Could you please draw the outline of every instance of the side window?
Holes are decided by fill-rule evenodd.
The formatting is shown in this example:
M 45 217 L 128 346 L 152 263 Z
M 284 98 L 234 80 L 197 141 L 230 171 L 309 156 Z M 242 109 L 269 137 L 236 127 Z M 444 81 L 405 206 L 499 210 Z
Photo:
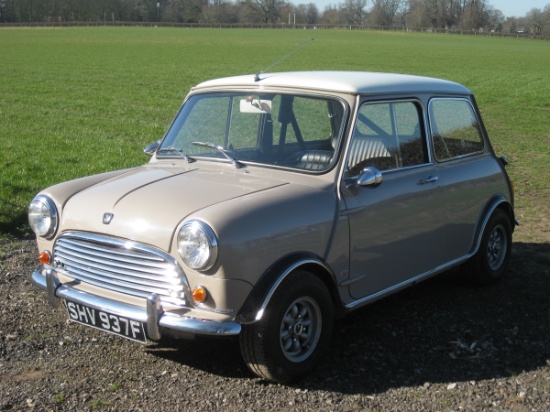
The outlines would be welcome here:
M 416 102 L 402 101 L 398 102 L 370 103 L 363 104 L 359 109 L 356 124 L 353 134 L 347 164 L 348 176 L 355 176 L 359 174 L 365 167 L 372 166 L 382 171 L 404 167 L 416 166 L 428 162 L 427 153 L 422 125 L 421 108 Z
M 429 106 L 430 124 L 432 132 L 433 145 L 436 159 L 439 161 L 443 161 L 480 152 L 484 150 L 484 144 L 478 121 L 473 108 L 468 100 L 460 99 L 433 99 Z

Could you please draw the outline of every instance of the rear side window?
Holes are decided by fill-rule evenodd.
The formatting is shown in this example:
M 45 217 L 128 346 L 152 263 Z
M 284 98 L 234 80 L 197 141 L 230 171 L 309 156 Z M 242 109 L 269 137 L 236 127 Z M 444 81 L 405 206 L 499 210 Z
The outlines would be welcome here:
M 432 132 L 433 145 L 436 161 L 444 161 L 481 152 L 484 148 L 484 144 L 478 119 L 470 102 L 464 99 L 438 99 L 431 100 L 429 107 L 430 124 Z

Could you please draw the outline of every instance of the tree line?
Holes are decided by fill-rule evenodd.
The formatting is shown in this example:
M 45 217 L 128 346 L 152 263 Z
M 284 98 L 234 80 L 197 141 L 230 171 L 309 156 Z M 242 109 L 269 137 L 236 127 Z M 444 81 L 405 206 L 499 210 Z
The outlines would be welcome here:
M 302 25 L 321 26 L 357 26 L 379 28 L 395 28 L 417 30 L 491 31 L 509 33 L 527 33 L 537 35 L 550 35 L 550 3 L 543 9 L 534 8 L 523 17 L 507 17 L 487 0 L 343 0 L 320 10 L 315 3 L 294 4 L 284 0 L 0 0 L 0 23 L 36 23 L 40 22 L 57 23 L 82 22 L 136 22 L 228 24 Z

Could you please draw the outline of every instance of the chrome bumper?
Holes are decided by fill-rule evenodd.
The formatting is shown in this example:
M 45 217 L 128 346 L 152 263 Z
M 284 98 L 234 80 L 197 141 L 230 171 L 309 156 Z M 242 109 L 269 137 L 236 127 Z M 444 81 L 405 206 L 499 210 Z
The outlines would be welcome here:
M 79 303 L 95 309 L 100 310 L 142 322 L 146 325 L 147 337 L 152 340 L 161 340 L 161 328 L 168 334 L 178 336 L 177 332 L 201 335 L 235 335 L 240 333 L 241 325 L 236 322 L 218 322 L 193 318 L 164 312 L 160 298 L 153 292 L 146 300 L 146 307 L 144 308 L 107 299 L 74 289 L 59 282 L 53 269 L 46 269 L 44 274 L 38 270 L 33 271 L 32 281 L 35 286 L 47 292 L 49 304 L 58 308 L 60 299 L 65 299 L 71 302 Z

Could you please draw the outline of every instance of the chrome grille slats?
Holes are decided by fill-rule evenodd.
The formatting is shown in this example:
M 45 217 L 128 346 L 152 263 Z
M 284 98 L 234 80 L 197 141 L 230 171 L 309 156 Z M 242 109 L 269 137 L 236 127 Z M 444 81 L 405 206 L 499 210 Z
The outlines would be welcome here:
M 127 249 L 122 251 L 114 250 L 110 250 L 106 251 L 104 247 L 96 246 L 91 243 L 87 244 L 82 242 L 83 241 L 77 242 L 69 238 L 63 237 L 63 246 L 69 249 L 72 245 L 74 250 L 80 250 L 84 249 L 91 250 L 98 252 L 108 252 L 112 256 L 120 256 L 120 260 L 128 260 L 128 258 L 137 257 L 144 260 L 146 259 L 159 262 L 164 262 L 164 259 L 158 256 L 150 255 L 146 255 L 142 253 L 133 252 Z
M 163 302 L 167 302 L 184 305 L 189 292 L 187 280 L 183 272 L 175 259 L 160 250 L 140 244 L 120 239 L 76 232 L 69 232 L 60 236 L 55 243 L 53 253 L 53 261 L 57 270 L 61 270 L 74 279 L 94 286 L 140 298 L 145 298 L 152 293 L 158 294 Z
M 169 286 L 181 286 L 181 282 L 178 282 L 177 279 L 168 279 L 170 282 L 163 282 L 162 279 L 149 279 L 144 275 L 139 277 L 133 276 L 132 272 L 118 272 L 116 277 L 113 276 L 108 266 L 99 266 L 101 265 L 92 266 L 80 263 L 77 261 L 69 261 L 61 260 L 62 267 L 70 272 L 74 271 L 79 273 L 83 276 L 88 278 L 99 277 L 96 281 L 102 280 L 105 283 L 124 283 L 133 288 L 137 288 L 142 285 L 143 289 L 154 286 L 161 287 L 166 284 L 165 288 Z
M 131 260 L 120 261 L 122 260 L 112 258 L 109 254 L 101 253 L 97 253 L 92 256 L 88 254 L 79 252 L 74 249 L 69 250 L 60 245 L 58 248 L 56 245 L 56 258 L 63 264 L 83 262 L 87 262 L 95 267 L 106 269 L 117 268 L 119 273 L 129 274 L 146 279 L 150 279 L 153 277 L 161 277 L 159 278 L 170 277 L 177 281 L 177 276 L 172 268 L 170 271 L 169 265 L 159 266 L 151 266 L 146 264 L 140 265 L 136 264 L 136 260 L 130 261 Z
M 90 275 L 90 272 L 81 270 L 75 267 L 71 267 L 69 271 L 72 277 L 76 278 L 83 282 L 99 287 L 122 293 L 131 294 L 129 295 L 145 298 L 151 293 L 156 293 L 160 295 L 167 295 L 168 293 L 167 289 L 160 289 L 149 286 L 146 291 L 136 285 L 129 284 L 125 282 L 114 279 L 115 280 L 108 280 L 108 278 L 99 276 L 97 272 L 94 273 L 95 277 Z

